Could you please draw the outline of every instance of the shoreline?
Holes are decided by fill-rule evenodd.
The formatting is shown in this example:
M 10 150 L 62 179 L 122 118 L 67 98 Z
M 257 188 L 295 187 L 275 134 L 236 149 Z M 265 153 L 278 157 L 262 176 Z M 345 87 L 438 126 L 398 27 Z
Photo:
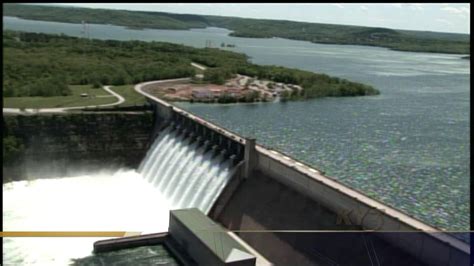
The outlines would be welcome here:
M 226 36 L 238 38 L 244 38 L 267 39 L 278 38 L 287 40 L 298 41 L 302 41 L 315 44 L 330 45 L 347 45 L 367 47 L 376 47 L 383 48 L 394 51 L 406 52 L 419 53 L 442 54 L 455 55 L 471 55 L 467 53 L 462 53 L 445 51 L 441 52 L 437 51 L 426 51 L 408 50 L 396 48 L 393 48 L 381 45 L 374 44 L 348 43 L 326 42 L 316 42 L 302 39 L 294 38 L 287 38 L 275 36 L 269 37 L 247 36 L 244 34 L 240 35 L 233 30 L 226 28 L 220 28 L 229 31 Z M 192 27 L 184 29 L 171 28 L 159 27 L 145 27 L 129 25 L 120 25 L 116 24 L 104 23 L 91 23 L 98 25 L 105 25 L 121 27 L 128 30 L 136 30 L 140 31 L 149 30 L 166 30 L 189 31 L 196 29 L 219 28 L 215 26 L 197 27 Z M 20 16 L 16 16 L 4 15 L 3 17 L 20 19 L 25 20 L 46 22 L 65 23 L 69 24 L 80 25 L 79 23 L 75 23 L 67 21 L 53 20 L 47 20 L 32 18 L 28 18 Z M 4 30 L 9 30 L 4 27 L 3 31 Z

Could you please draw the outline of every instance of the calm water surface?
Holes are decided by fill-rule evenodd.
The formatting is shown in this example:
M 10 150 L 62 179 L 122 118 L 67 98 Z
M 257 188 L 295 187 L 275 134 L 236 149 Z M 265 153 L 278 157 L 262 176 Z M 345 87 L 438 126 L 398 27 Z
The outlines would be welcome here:
M 211 40 L 217 47 L 222 42 L 234 44 L 238 47 L 227 49 L 248 54 L 254 63 L 280 65 L 325 73 L 372 85 L 382 92 L 379 96 L 343 98 L 329 98 L 298 102 L 230 105 L 179 104 L 190 111 L 243 135 L 256 137 L 259 143 L 282 151 L 326 172 L 330 176 L 410 214 L 430 224 L 449 230 L 469 230 L 470 127 L 469 122 L 470 89 L 469 84 L 470 60 L 462 60 L 460 55 L 401 52 L 380 48 L 344 45 L 324 45 L 276 38 L 268 39 L 238 38 L 228 36 L 229 30 L 213 28 L 184 31 L 162 30 L 132 30 L 117 26 L 103 25 L 90 25 L 90 38 L 126 40 L 164 41 L 200 47 L 204 47 L 206 40 Z M 80 37 L 82 25 L 63 23 L 31 21 L 8 17 L 4 17 L 4 29 L 51 33 L 63 33 Z

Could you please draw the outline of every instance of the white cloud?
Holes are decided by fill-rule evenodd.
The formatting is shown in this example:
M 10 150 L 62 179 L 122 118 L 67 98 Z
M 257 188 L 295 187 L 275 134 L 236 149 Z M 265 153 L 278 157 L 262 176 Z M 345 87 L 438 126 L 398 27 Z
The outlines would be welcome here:
M 332 5 L 337 7 L 339 8 L 343 8 L 345 7 L 341 4 L 332 4 Z
M 447 6 L 440 9 L 443 11 L 445 11 L 451 14 L 457 15 L 457 16 L 462 18 L 465 19 L 470 15 L 470 8 L 468 7 L 460 7 L 458 8 L 450 6 Z
M 442 8 L 441 9 L 441 10 L 446 11 L 450 13 L 458 14 L 462 13 L 462 10 L 454 7 L 444 7 Z
M 361 8 L 359 9 L 366 11 L 368 10 L 368 7 L 364 5 L 363 5 L 359 7 Z
M 461 7 L 461 10 L 466 13 L 469 14 L 470 14 L 470 8 L 466 7 Z
M 462 14 L 467 13 L 465 14 L 470 14 L 470 9 L 467 7 L 462 7 L 458 8 L 450 6 L 445 7 L 441 8 L 441 10 L 451 13 L 456 14 Z
M 424 9 L 422 5 L 423 4 L 409 4 L 409 5 L 412 10 L 416 10 L 420 11 Z
M 436 21 L 441 23 L 449 25 L 453 25 L 454 24 L 450 21 L 445 19 L 436 19 Z
M 402 8 L 402 4 L 398 3 L 399 4 L 390 4 L 390 5 L 398 8 Z

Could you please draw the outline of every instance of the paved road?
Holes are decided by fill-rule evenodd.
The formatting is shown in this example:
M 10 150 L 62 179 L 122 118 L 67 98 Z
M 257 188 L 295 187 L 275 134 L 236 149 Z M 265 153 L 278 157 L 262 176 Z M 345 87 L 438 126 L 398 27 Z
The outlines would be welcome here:
M 69 110 L 77 110 L 86 108 L 105 107 L 111 106 L 118 105 L 124 102 L 125 100 L 121 95 L 115 92 L 110 89 L 110 86 L 104 86 L 103 89 L 110 93 L 110 94 L 118 99 L 117 101 L 113 103 L 100 105 L 86 106 L 69 107 L 59 108 L 28 108 L 24 110 L 23 111 L 18 108 L 3 108 L 3 113 L 13 113 L 17 114 L 26 113 L 61 113 L 65 112 Z
M 105 86 L 102 88 L 111 94 L 111 95 L 116 97 L 119 101 L 109 104 L 86 106 L 69 107 L 59 108 L 27 108 L 22 111 L 18 108 L 3 108 L 3 113 L 11 113 L 15 114 L 26 113 L 61 113 L 65 112 L 69 110 L 78 110 L 86 108 L 105 107 L 113 106 L 118 105 L 124 102 L 125 100 L 120 94 L 116 93 L 110 89 L 110 86 Z M 191 65 L 201 70 L 206 70 L 207 68 L 205 66 L 192 62 Z M 174 81 L 178 81 L 187 80 L 187 78 L 183 79 L 179 79 L 158 81 L 151 82 L 154 83 L 169 82 Z M 135 86 L 135 90 L 142 94 L 141 88 L 137 90 L 137 85 Z M 196 77 L 203 78 L 203 74 L 197 74 Z M 104 97 L 103 95 L 99 97 Z M 145 84 L 140 84 L 143 85 Z
M 192 62 L 191 65 L 201 70 L 206 70 L 207 68 L 205 66 Z
M 178 82 L 189 81 L 192 79 L 188 78 L 179 78 L 177 79 L 172 79 L 162 80 L 150 81 L 141 83 L 134 85 L 134 87 L 135 91 L 144 96 L 150 98 L 166 105 L 170 105 L 169 104 L 162 100 L 144 91 L 143 90 L 145 86 L 156 84 L 165 83 Z

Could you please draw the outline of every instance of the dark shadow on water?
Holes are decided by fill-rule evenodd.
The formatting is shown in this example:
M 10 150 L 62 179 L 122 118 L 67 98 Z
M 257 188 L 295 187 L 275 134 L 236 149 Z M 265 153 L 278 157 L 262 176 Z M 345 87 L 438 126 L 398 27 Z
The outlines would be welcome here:
M 170 251 L 163 245 L 155 245 L 151 246 L 145 246 L 101 253 L 95 254 L 84 258 L 74 259 L 70 265 L 79 266 L 111 265 L 157 265 L 176 266 L 180 265 L 176 259 L 172 256 Z

